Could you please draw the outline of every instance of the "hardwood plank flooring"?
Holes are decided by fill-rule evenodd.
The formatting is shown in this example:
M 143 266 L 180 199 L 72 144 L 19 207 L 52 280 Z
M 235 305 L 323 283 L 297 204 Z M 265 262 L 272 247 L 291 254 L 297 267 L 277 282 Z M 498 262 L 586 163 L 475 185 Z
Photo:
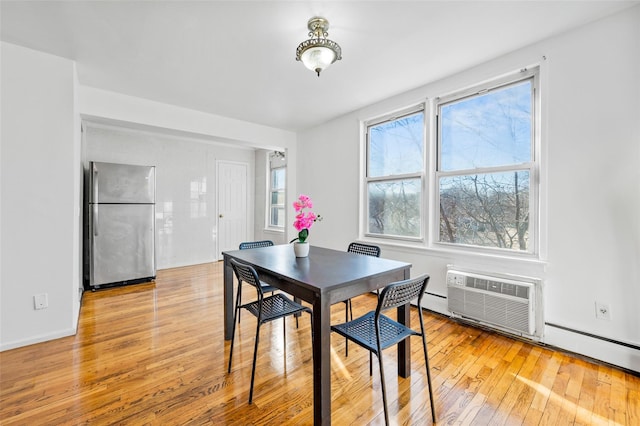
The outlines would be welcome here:
M 156 282 L 84 293 L 77 335 L 7 351 L 0 353 L 0 424 L 5 425 L 139 425 L 225 424 L 251 425 L 312 424 L 312 356 L 309 316 L 302 315 L 298 329 L 293 320 L 273 322 L 262 327 L 253 404 L 247 404 L 256 320 L 245 311 L 238 327 L 232 372 L 226 372 L 230 343 L 223 340 L 222 262 L 159 271 Z M 439 424 L 482 425 L 640 425 L 640 378 L 622 370 L 455 322 L 438 314 L 424 313 Z M 347 359 L 344 355 L 344 338 L 334 335 L 332 339 L 332 422 L 338 425 L 384 425 L 378 367 L 374 357 L 373 376 L 369 376 L 369 354 L 352 343 Z M 412 377 L 405 379 L 396 376 L 395 350 L 384 351 L 390 414 L 393 423 L 424 425 L 432 423 L 420 339 L 412 339 Z M 375 295 L 366 295 L 353 299 L 354 317 L 375 308 Z M 333 307 L 333 322 L 343 321 L 344 303 Z M 412 325 L 418 325 L 417 310 L 412 309 Z

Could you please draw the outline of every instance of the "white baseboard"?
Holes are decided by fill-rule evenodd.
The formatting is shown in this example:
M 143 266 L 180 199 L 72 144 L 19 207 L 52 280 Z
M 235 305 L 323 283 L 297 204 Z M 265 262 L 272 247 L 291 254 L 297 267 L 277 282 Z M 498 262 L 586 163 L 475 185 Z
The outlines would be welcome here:
M 622 344 L 601 339 L 550 325 L 546 325 L 544 329 L 543 343 L 555 347 L 579 354 L 636 372 L 640 372 L 640 350 L 625 346 Z
M 548 324 L 543 327 L 543 334 L 540 339 L 532 340 L 532 343 L 539 342 L 556 348 L 591 358 L 632 371 L 640 372 L 640 350 L 612 341 L 601 339 L 596 336 L 590 336 Z M 423 298 L 422 306 L 427 309 L 451 317 L 446 298 L 427 293 Z
M 423 298 L 422 303 L 422 307 L 429 310 L 448 316 L 452 314 L 448 311 L 447 298 L 428 293 L 426 293 Z
M 78 328 L 71 328 L 69 329 L 59 330 L 53 333 L 43 335 L 33 336 L 27 339 L 19 340 L 14 341 L 0 344 L 0 352 L 34 344 L 40 343 L 64 337 L 72 336 L 76 334 Z

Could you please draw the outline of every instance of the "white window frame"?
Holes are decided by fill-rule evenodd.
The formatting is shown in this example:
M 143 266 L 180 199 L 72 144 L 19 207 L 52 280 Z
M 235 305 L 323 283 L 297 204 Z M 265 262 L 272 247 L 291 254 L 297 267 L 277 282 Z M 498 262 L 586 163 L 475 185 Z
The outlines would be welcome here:
M 541 176 L 542 146 L 541 142 L 542 128 L 541 122 L 542 112 L 540 93 L 540 64 L 527 69 L 523 69 L 515 72 L 438 97 L 427 99 L 423 102 L 394 112 L 361 121 L 361 146 L 360 167 L 361 171 L 360 210 L 360 238 L 376 243 L 434 250 L 449 253 L 457 252 L 466 254 L 495 255 L 506 258 L 539 260 L 542 256 L 541 233 L 543 228 L 541 208 L 542 202 L 541 197 L 542 187 Z M 529 192 L 529 242 L 527 251 L 510 249 L 439 242 L 440 203 L 439 178 L 447 173 L 438 171 L 439 159 L 438 108 L 439 104 L 523 80 L 533 78 L 532 158 L 529 164 L 520 166 L 529 172 L 530 185 Z M 423 171 L 419 174 L 422 181 L 422 193 L 421 212 L 422 234 L 420 238 L 411 238 L 368 233 L 369 219 L 368 183 L 373 180 L 368 177 L 369 146 L 368 131 L 370 126 L 378 124 L 420 111 L 424 109 L 424 156 Z M 487 168 L 486 172 L 514 170 L 511 166 L 505 167 Z
M 364 148 L 363 167 L 362 208 L 362 214 L 361 233 L 365 238 L 369 238 L 377 240 L 390 240 L 403 241 L 407 243 L 423 243 L 427 235 L 428 198 L 426 180 L 426 176 L 428 149 L 427 139 L 428 129 L 427 123 L 429 116 L 427 113 L 424 102 L 419 104 L 363 122 L 363 130 L 364 136 L 363 140 Z M 398 175 L 389 175 L 373 177 L 369 177 L 369 129 L 374 126 L 400 119 L 421 112 L 423 116 L 423 169 L 417 172 Z M 419 179 L 421 192 L 419 206 L 420 204 L 420 235 L 416 237 L 380 234 L 368 232 L 369 226 L 369 193 L 368 188 L 370 183 L 377 182 L 404 180 Z
M 273 158 L 276 152 L 271 152 L 267 157 L 268 164 L 267 171 L 267 179 L 268 183 L 267 188 L 267 200 L 266 225 L 267 229 L 284 232 L 285 224 L 281 225 L 273 224 L 272 217 L 272 209 L 275 207 L 282 207 L 285 216 L 284 220 L 286 221 L 286 184 L 287 164 L 285 160 L 282 164 L 273 167 L 274 162 Z M 284 169 L 285 175 L 284 184 L 283 188 L 279 189 L 273 187 L 273 171 Z M 272 204 L 272 195 L 274 191 L 282 192 L 284 200 L 282 204 Z
M 434 123 L 437 123 L 434 136 L 436 145 L 434 178 L 431 189 L 435 195 L 433 218 L 430 229 L 431 233 L 431 244 L 435 247 L 454 250 L 469 251 L 479 253 L 500 253 L 507 256 L 524 257 L 538 256 L 540 240 L 539 229 L 540 214 L 539 210 L 540 202 L 539 198 L 540 190 L 540 131 L 539 66 L 531 69 L 522 69 L 517 73 L 481 84 L 435 99 L 432 110 Z M 440 171 L 440 150 L 441 139 L 439 129 L 439 111 L 441 105 L 520 82 L 531 79 L 533 96 L 532 117 L 531 160 L 526 163 L 494 167 L 484 167 L 466 170 L 446 171 Z M 506 248 L 480 246 L 446 242 L 439 241 L 440 208 L 440 193 L 439 186 L 440 178 L 445 177 L 475 174 L 486 174 L 509 171 L 520 171 L 525 170 L 529 172 L 529 243 L 526 251 Z

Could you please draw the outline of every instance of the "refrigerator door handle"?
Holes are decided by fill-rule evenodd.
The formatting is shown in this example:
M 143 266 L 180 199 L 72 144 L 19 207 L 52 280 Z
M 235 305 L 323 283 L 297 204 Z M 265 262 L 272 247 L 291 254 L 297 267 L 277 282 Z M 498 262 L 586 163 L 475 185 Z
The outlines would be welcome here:
M 98 204 L 93 204 L 93 234 L 94 236 L 98 236 Z
M 92 201 L 93 203 L 97 203 L 99 202 L 98 197 L 98 187 L 99 183 L 98 178 L 98 171 L 95 165 L 93 167 L 93 192 Z

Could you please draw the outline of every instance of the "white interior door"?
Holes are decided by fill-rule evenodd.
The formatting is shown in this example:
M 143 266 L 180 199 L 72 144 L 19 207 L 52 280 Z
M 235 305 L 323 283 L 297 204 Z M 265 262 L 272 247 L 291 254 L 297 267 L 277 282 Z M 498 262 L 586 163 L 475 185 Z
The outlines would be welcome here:
M 222 251 L 237 250 L 239 243 L 247 240 L 248 216 L 247 188 L 248 174 L 248 164 L 244 163 L 226 162 L 218 162 L 218 186 L 217 190 L 218 198 L 218 219 L 219 241 L 218 259 L 220 260 Z

